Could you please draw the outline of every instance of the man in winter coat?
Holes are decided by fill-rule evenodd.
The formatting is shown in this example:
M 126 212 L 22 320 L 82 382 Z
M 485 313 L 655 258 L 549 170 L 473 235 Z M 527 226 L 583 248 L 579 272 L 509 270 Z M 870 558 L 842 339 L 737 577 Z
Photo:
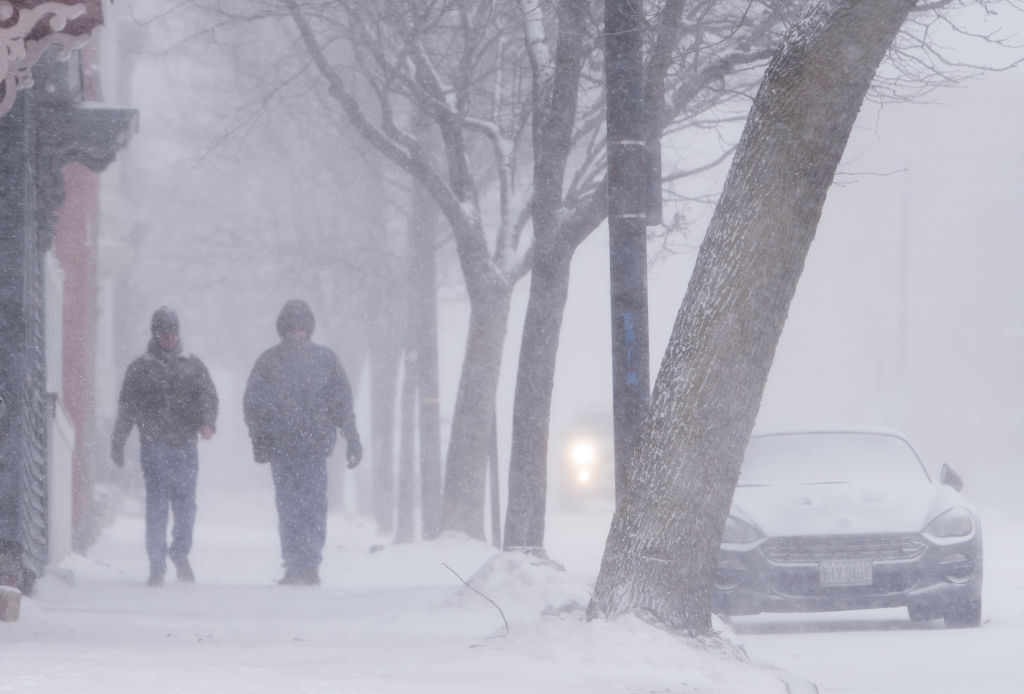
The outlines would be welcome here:
M 185 353 L 179 335 L 179 325 L 176 313 L 167 307 L 161 307 L 154 312 L 151 322 L 152 338 L 145 353 L 129 365 L 120 393 L 118 413 L 112 436 L 110 457 L 118 467 L 124 466 L 124 446 L 133 424 L 138 427 L 140 442 L 140 458 L 146 490 L 146 546 L 150 567 L 149 585 L 159 586 L 163 584 L 168 554 L 175 566 L 179 582 L 194 582 L 195 578 L 188 559 L 192 544 L 196 505 L 196 488 L 198 468 L 197 435 L 206 440 L 214 434 L 219 400 L 207 368 L 199 358 Z M 173 514 L 172 542 L 168 550 L 167 531 L 169 509 Z
M 330 348 L 310 342 L 316 321 L 308 304 L 301 300 L 289 300 L 280 311 L 276 325 L 281 342 L 263 353 L 257 360 L 249 377 L 244 396 L 244 417 L 250 433 L 255 461 L 270 464 L 275 491 L 282 556 L 285 570 L 281 585 L 319 585 L 319 567 L 326 538 L 327 496 L 327 476 L 326 459 L 334 448 L 339 428 L 347 443 L 348 468 L 354 468 L 361 461 L 362 449 L 354 418 L 352 394 L 348 379 L 335 353 Z

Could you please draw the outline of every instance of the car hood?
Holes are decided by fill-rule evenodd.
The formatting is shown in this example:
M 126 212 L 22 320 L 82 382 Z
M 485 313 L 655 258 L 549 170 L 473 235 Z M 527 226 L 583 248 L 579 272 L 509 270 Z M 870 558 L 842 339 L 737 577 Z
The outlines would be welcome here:
M 738 487 L 734 493 L 732 514 L 751 523 L 767 536 L 822 535 L 919 532 L 934 518 L 943 511 L 954 506 L 970 507 L 952 488 L 934 484 L 887 485 L 875 484 L 837 483 L 793 486 L 760 486 Z

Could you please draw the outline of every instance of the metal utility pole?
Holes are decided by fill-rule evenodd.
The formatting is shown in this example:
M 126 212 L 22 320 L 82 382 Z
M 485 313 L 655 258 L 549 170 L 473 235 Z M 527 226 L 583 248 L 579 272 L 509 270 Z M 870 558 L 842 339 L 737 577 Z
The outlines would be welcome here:
M 647 285 L 646 222 L 648 168 L 646 150 L 642 48 L 643 0 L 605 0 L 605 39 L 608 187 L 608 220 L 610 239 L 610 258 L 616 501 L 623 501 L 628 480 L 629 460 L 648 406 L 650 389 Z

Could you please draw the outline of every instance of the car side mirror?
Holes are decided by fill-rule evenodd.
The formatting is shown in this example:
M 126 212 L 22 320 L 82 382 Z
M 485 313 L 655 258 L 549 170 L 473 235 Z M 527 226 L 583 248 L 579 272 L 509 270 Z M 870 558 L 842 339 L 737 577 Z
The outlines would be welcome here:
M 958 492 L 962 490 L 964 485 L 962 479 L 959 474 L 955 471 L 947 464 L 943 464 L 941 469 L 940 478 L 940 482 L 945 485 L 952 487 Z

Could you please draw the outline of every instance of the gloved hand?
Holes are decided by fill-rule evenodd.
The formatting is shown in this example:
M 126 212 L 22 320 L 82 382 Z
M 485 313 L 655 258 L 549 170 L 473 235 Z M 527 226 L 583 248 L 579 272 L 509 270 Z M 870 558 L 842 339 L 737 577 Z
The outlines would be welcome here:
M 123 448 L 117 447 L 112 447 L 111 452 L 111 459 L 114 464 L 115 465 L 120 468 L 124 468 L 124 452 Z
M 357 437 L 348 442 L 347 446 L 346 457 L 348 462 L 347 467 L 350 469 L 357 467 L 362 458 L 363 451 L 361 443 Z

